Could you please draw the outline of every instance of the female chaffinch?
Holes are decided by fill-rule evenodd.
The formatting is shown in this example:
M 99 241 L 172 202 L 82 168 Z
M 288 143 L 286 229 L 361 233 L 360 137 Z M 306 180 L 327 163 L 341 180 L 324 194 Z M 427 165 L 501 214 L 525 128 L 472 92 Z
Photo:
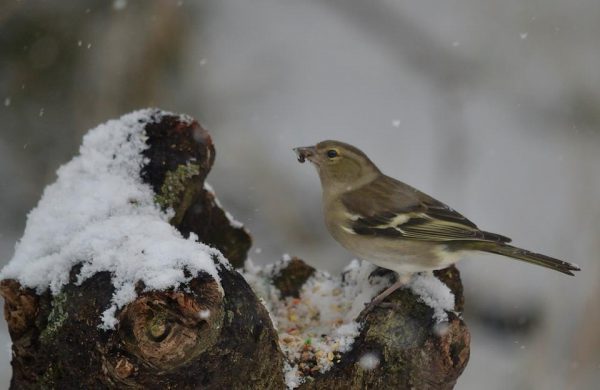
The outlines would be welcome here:
M 314 164 L 321 180 L 325 223 L 328 230 L 339 243 L 353 253 L 379 266 L 402 274 L 443 269 L 457 262 L 464 251 L 483 251 L 506 256 L 552 269 L 570 275 L 581 268 L 570 263 L 509 245 L 510 238 L 481 230 L 472 222 L 445 204 L 414 188 L 382 173 L 367 155 L 354 146 L 342 142 L 327 140 L 310 147 L 299 147 L 294 149 L 300 162 L 307 160 Z M 369 307 L 374 307 L 404 283 L 402 277 L 373 300 Z

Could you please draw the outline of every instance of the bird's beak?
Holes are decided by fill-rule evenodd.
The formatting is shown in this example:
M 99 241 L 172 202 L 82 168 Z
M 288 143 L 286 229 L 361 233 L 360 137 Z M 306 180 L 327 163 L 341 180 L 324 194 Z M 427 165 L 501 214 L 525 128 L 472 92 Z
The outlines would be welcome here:
M 296 154 L 297 154 L 298 160 L 300 163 L 304 163 L 307 159 L 312 162 L 312 156 L 313 158 L 316 154 L 316 149 L 313 145 L 309 147 L 298 147 L 293 149 Z

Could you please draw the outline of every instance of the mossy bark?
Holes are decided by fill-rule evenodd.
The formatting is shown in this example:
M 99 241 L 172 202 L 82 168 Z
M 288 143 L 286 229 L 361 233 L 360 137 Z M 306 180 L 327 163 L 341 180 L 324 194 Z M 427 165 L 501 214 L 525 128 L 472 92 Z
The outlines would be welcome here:
M 71 282 L 53 297 L 49 292 L 38 295 L 33 290 L 22 288 L 14 279 L 0 282 L 0 292 L 5 300 L 5 314 L 13 344 L 12 389 L 126 388 L 285 389 L 283 369 L 285 359 L 278 345 L 277 334 L 265 309 L 240 274 L 228 267 L 220 267 L 219 272 L 224 296 L 211 276 L 200 274 L 180 290 L 144 291 L 143 285 L 138 286 L 138 298 L 116 313 L 119 322 L 115 330 L 105 331 L 98 327 L 102 313 L 109 307 L 114 289 L 109 274 L 100 272 L 79 285 L 75 284 L 79 268 L 71 270 Z M 458 314 L 449 313 L 450 320 L 441 332 L 432 317 L 432 310 L 407 290 L 399 290 L 390 296 L 391 308 L 377 308 L 367 315 L 363 328 L 351 351 L 343 355 L 330 371 L 308 380 L 301 388 L 330 389 L 358 389 L 451 388 L 466 365 L 469 352 L 469 332 Z M 215 151 L 209 135 L 197 122 L 176 116 L 166 116 L 157 111 L 155 119 L 146 124 L 149 148 L 144 152 L 147 160 L 141 178 L 151 185 L 161 206 L 173 208 L 175 212 L 171 223 L 185 235 L 196 234 L 200 240 L 218 248 L 237 266 L 242 263 L 251 244 L 250 237 L 244 229 L 232 225 L 210 191 L 204 190 L 204 181 L 214 161 Z M 274 278 L 273 282 L 285 296 L 297 296 L 301 287 L 314 270 L 296 258 Z M 456 313 L 462 310 L 462 294 L 458 270 L 452 268 L 438 272 L 438 276 L 454 291 L 457 301 Z M 376 368 L 366 370 L 359 362 L 366 353 L 376 355 L 381 362 Z

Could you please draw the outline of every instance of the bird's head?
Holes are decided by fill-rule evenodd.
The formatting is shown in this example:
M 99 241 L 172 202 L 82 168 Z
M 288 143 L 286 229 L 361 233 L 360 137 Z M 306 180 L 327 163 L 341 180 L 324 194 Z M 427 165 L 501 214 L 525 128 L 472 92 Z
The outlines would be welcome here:
M 298 161 L 302 163 L 307 160 L 311 162 L 316 168 L 318 172 L 322 183 L 323 189 L 347 191 L 367 183 L 375 178 L 380 172 L 379 170 L 363 152 L 354 146 L 338 141 L 328 140 L 320 142 L 314 146 L 293 148 L 298 157 Z

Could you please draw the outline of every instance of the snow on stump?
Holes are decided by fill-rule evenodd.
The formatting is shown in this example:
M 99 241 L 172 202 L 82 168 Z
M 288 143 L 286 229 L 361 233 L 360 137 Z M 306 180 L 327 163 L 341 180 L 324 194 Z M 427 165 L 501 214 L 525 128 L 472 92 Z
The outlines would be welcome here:
M 463 292 L 458 272 L 454 267 L 428 275 L 416 275 L 407 286 L 391 295 L 385 307 L 375 308 L 360 324 L 355 321 L 366 303 L 391 282 L 390 274 L 381 274 L 371 264 L 353 261 L 339 277 L 313 269 L 298 259 L 286 258 L 269 266 L 257 267 L 245 259 L 252 240 L 243 226 L 222 209 L 212 189 L 205 181 L 216 155 L 209 133 L 191 118 L 155 110 L 142 110 L 99 126 L 85 136 L 79 155 L 59 169 L 57 182 L 47 187 L 37 207 L 29 215 L 24 235 L 18 244 L 13 258 L 0 274 L 0 292 L 5 301 L 4 311 L 12 341 L 12 388 L 152 388 L 353 389 L 452 388 L 469 360 L 469 333 L 461 317 Z

